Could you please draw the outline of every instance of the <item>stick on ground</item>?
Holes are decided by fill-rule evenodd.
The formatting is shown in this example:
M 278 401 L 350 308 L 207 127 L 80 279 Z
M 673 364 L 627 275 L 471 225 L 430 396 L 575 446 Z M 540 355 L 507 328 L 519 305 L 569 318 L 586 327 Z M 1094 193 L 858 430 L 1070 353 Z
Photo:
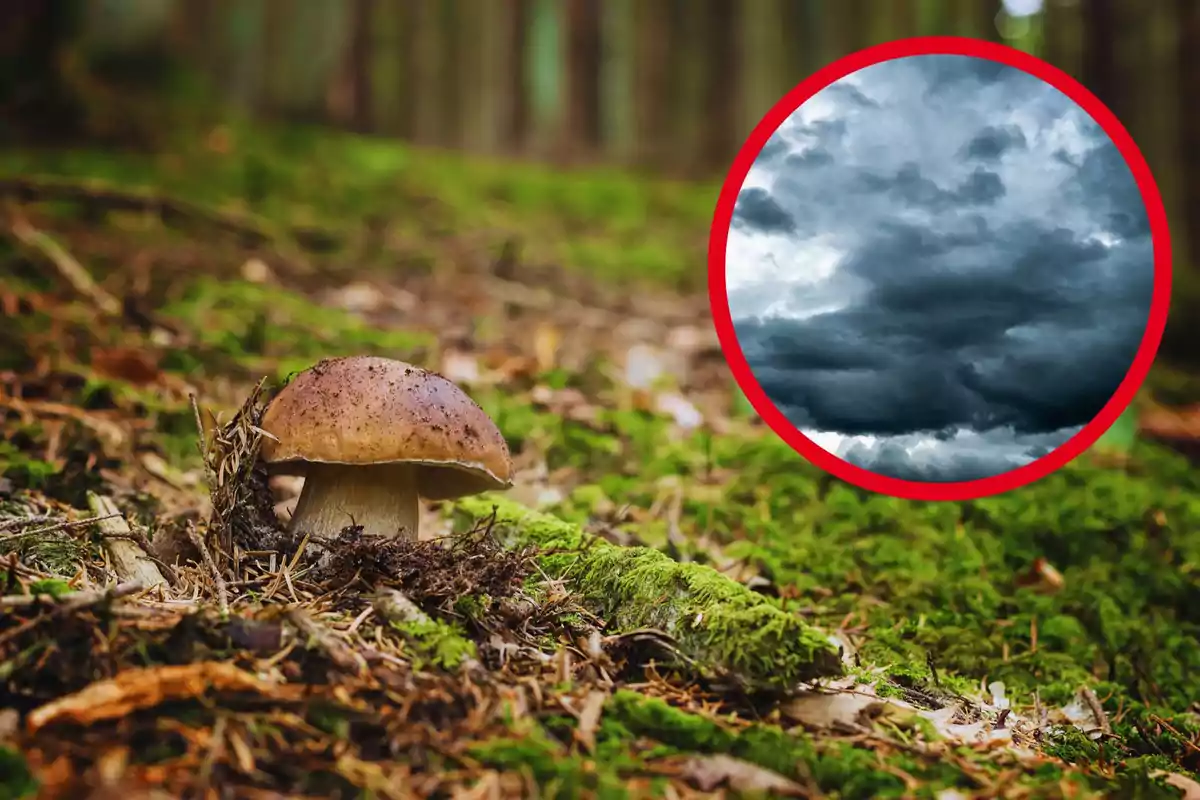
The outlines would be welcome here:
M 71 286 L 78 293 L 89 300 L 102 312 L 108 315 L 119 316 L 123 310 L 120 302 L 96 283 L 86 269 L 65 248 L 49 235 L 33 227 L 28 221 L 19 217 L 11 223 L 11 230 L 15 238 L 28 248 L 36 251 L 53 264 L 60 274 Z
M 112 562 L 114 570 L 122 581 L 136 581 L 149 588 L 168 583 L 154 562 L 136 541 L 131 540 L 134 533 L 111 498 L 88 492 L 88 503 L 95 516 L 106 518 L 96 521 L 104 540 L 104 545 Z

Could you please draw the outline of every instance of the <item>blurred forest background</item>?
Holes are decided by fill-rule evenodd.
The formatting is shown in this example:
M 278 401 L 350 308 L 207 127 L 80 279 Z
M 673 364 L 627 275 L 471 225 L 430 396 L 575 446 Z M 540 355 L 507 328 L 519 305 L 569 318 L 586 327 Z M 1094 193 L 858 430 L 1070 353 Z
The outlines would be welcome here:
M 685 178 L 718 179 L 754 123 L 786 90 L 822 65 L 863 46 L 914 34 L 956 34 L 1002 41 L 1037 54 L 1076 77 L 1101 97 L 1128 126 L 1153 168 L 1170 214 L 1178 264 L 1188 263 L 1187 241 L 1200 235 L 1200 111 L 1192 101 L 1200 84 L 1200 3 L 1190 0 L 687 0 L 93 0 L 8 0 L 0 5 L 0 138 L 18 142 L 84 139 L 127 146 L 151 143 L 170 128 L 206 122 L 232 110 L 259 118 L 324 125 L 455 150 L 566 163 L 610 163 Z M 1176 310 L 1200 305 L 1200 289 L 1183 268 L 1176 271 Z M 1188 351 L 1195 332 L 1176 318 L 1168 334 L 1168 348 Z

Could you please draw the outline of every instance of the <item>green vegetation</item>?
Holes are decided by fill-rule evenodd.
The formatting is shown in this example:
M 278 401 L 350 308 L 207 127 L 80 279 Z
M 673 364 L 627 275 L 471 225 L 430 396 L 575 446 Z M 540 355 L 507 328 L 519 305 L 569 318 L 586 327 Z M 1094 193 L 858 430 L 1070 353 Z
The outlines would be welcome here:
M 155 190 L 228 211 L 253 214 L 275 229 L 294 229 L 305 239 L 327 240 L 335 250 L 372 249 L 363 223 L 385 222 L 403 254 L 403 270 L 430 271 L 441 257 L 437 244 L 454 239 L 498 248 L 503 241 L 519 242 L 523 257 L 532 263 L 560 265 L 613 280 L 651 280 L 695 288 L 704 285 L 704 275 L 694 267 L 703 262 L 717 186 L 641 180 L 617 170 L 573 170 L 567 178 L 552 166 L 479 159 L 415 150 L 393 142 L 298 127 L 263 129 L 233 125 L 223 130 L 229 146 L 214 149 L 202 138 L 182 136 L 166 154 L 158 157 L 84 149 L 50 152 L 13 150 L 0 154 L 0 175 L 84 176 L 120 187 Z M 503 234 L 489 243 L 488 232 Z M 367 253 L 353 252 L 357 262 Z
M 918 503 L 867 494 L 819 472 L 763 428 L 735 425 L 731 433 L 681 433 L 662 415 L 630 408 L 606 368 L 615 353 L 598 353 L 587 371 L 524 375 L 498 386 L 468 387 L 501 428 L 515 453 L 535 453 L 550 474 L 563 475 L 564 498 L 535 512 L 500 497 L 475 498 L 457 504 L 460 528 L 497 512 L 493 532 L 509 547 L 538 546 L 538 582 L 559 581 L 605 623 L 605 634 L 647 627 L 663 629 L 706 678 L 725 671 L 774 687 L 840 672 L 841 664 L 825 632 L 841 628 L 864 667 L 882 669 L 881 696 L 944 692 L 975 696 L 986 682 L 1002 681 L 1017 711 L 1060 707 L 1090 686 L 1111 722 L 1113 736 L 1096 741 L 1069 727 L 1046 735 L 1043 761 L 1028 767 L 962 745 L 934 754 L 790 729 L 776 718 L 751 723 L 683 709 L 631 689 L 619 689 L 607 700 L 590 755 L 573 745 L 574 720 L 542 714 L 512 721 L 505 735 L 470 744 L 471 757 L 495 769 L 530 772 L 551 796 L 622 796 L 632 775 L 648 797 L 662 788 L 648 767 L 678 755 L 728 753 L 840 797 L 909 797 L 908 775 L 926 797 L 945 787 L 981 792 L 1012 769 L 1032 797 L 1112 792 L 1129 797 L 1177 797 L 1157 773 L 1195 771 L 1200 724 L 1192 710 L 1200 648 L 1200 472 L 1180 457 L 1133 438 L 1128 425 L 1107 439 L 1128 456 L 1121 468 L 1087 453 L 1063 470 L 1017 492 L 967 503 Z M 440 268 L 455 247 L 487 259 L 503 240 L 521 239 L 531 265 L 562 264 L 602 279 L 698 286 L 712 192 L 596 172 L 563 176 L 548 168 L 467 161 L 349 137 L 236 131 L 228 154 L 197 146 L 167 157 L 93 152 L 2 154 L 0 173 L 84 174 L 124 186 L 150 186 L 216 207 L 256 210 L 270 225 L 298 233 L 318 228 L 331 236 L 330 264 L 400 281 Z M 157 369 L 205 388 L 214 378 L 280 379 L 324 356 L 366 352 L 424 362 L 444 333 L 396 317 L 380 324 L 315 300 L 316 277 L 263 285 L 229 277 L 248 253 L 216 246 L 212 273 L 166 266 L 154 313 L 188 333 L 161 347 Z M 156 448 L 178 470 L 195 467 L 194 422 L 185 396 L 159 381 L 142 384 L 94 371 L 91 344 L 146 343 L 141 334 L 88 328 L 88 309 L 53 313 L 71 320 L 56 367 L 69 376 L 55 401 L 120 414 L 138 452 Z M 44 431 L 14 419 L 0 445 L 0 474 L 20 489 L 53 489 L 66 475 L 43 457 Z M 464 627 L 432 620 L 400 629 L 422 662 L 453 670 L 478 654 Z M 87 545 L 66 534 L 0 544 L 31 566 L 68 577 L 77 571 Z M 180 238 L 154 223 L 113 217 L 106 226 L 86 224 L 131 248 Z M 535 384 L 584 395 L 589 414 L 569 418 L 529 395 Z M 126 261 L 99 247 L 93 260 L 82 235 L 75 251 L 100 276 L 116 277 Z M 46 335 L 49 311 L 20 314 L 21 337 Z M 46 225 L 81 225 L 77 210 L 54 204 Z M 1182 398 L 1189 381 L 1160 371 L 1152 383 Z M 28 352 L 0 349 L 0 369 L 25 369 Z M 373 214 L 391 226 L 375 253 L 369 241 Z M 744 399 L 733 390 L 726 412 L 735 421 L 748 417 Z M 755 576 L 754 589 L 720 573 Z M 672 516 L 662 511 L 664 495 L 679 501 Z M 85 461 L 85 474 L 98 481 L 98 464 Z M 2 249 L 0 269 L 18 258 Z M 65 427 L 66 444 L 85 433 Z M 53 581 L 33 585 L 57 596 Z M 457 316 L 479 322 L 472 309 Z
M 799 616 L 787 613 L 768 600 L 707 566 L 679 563 L 650 548 L 617 547 L 579 530 L 576 526 L 501 499 L 471 497 L 458 502 L 469 522 L 489 516 L 495 506 L 494 535 L 511 548 L 535 547 L 544 554 L 538 560 L 547 578 L 568 580 L 573 590 L 618 633 L 653 627 L 673 637 L 682 653 L 702 670 L 723 669 L 757 684 L 786 688 L 799 682 L 841 673 L 837 651 L 824 635 L 808 627 Z
M 35 795 L 39 787 L 24 758 L 21 754 L 6 746 L 0 745 L 0 800 L 21 800 Z
M 394 628 L 401 633 L 414 649 L 418 666 L 426 661 L 442 669 L 455 670 L 466 661 L 476 656 L 476 646 L 458 626 L 441 620 L 426 617 L 401 623 L 392 623 Z

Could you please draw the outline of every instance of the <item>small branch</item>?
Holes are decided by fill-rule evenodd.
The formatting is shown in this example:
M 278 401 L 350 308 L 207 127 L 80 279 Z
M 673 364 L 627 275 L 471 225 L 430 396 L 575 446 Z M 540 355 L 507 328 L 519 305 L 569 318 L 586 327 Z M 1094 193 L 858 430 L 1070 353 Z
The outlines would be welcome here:
M 1108 716 L 1094 691 L 1087 687 L 1083 687 L 1080 692 L 1082 697 L 1094 716 L 1101 731 L 1106 735 L 1110 735 L 1112 731 Z
M 53 264 L 61 275 L 77 293 L 87 298 L 103 313 L 110 316 L 119 316 L 122 312 L 122 306 L 120 302 L 96 283 L 86 269 L 61 245 L 49 235 L 36 229 L 25 219 L 18 217 L 11 224 L 10 228 L 15 238 L 25 246 L 36 251 Z
M 141 590 L 142 586 L 137 583 L 120 584 L 108 590 L 87 590 L 64 593 L 55 598 L 48 594 L 24 595 L 12 595 L 0 597 L 0 609 L 15 609 L 29 607 L 49 599 L 62 605 L 69 604 L 76 608 L 80 608 L 100 603 L 107 599 L 123 597 Z
M 216 590 L 220 614 L 224 619 L 229 617 L 229 601 L 227 585 L 204 539 L 193 524 L 189 522 L 188 529 L 188 538 L 200 554 L 205 566 L 209 569 Z
M 344 239 L 344 235 L 332 229 L 312 226 L 275 226 L 263 218 L 250 214 L 225 212 L 177 197 L 92 182 L 82 183 L 51 177 L 24 176 L 0 178 L 0 197 L 8 197 L 24 203 L 43 201 L 73 202 L 82 206 L 109 211 L 122 211 L 154 214 L 165 225 L 179 228 L 194 223 L 236 237 L 242 245 L 253 247 L 270 245 L 306 272 L 309 268 L 302 258 L 304 249 L 311 252 L 327 252 Z
M 137 581 L 150 588 L 167 583 L 157 566 L 138 543 L 132 539 L 135 534 L 110 498 L 89 492 L 88 497 L 89 506 L 97 517 L 104 517 L 97 524 L 118 577 L 126 581 Z
M 95 516 L 80 520 L 60 522 L 43 528 L 18 532 L 0 537 L 0 544 L 23 538 L 41 535 L 88 526 L 99 523 L 112 518 L 121 516 L 120 511 L 112 514 Z M 50 518 L 47 516 L 39 518 L 27 518 L 17 521 L 23 523 L 30 521 L 42 521 Z M 6 527 L 15 527 L 15 525 Z
M 389 622 L 401 625 L 416 622 L 429 622 L 431 618 L 401 591 L 393 589 L 381 589 L 374 598 L 372 604 L 375 610 L 381 617 Z
M 362 656 L 354 651 L 342 640 L 298 607 L 286 611 L 286 617 L 310 644 L 315 645 L 340 669 L 357 673 L 366 671 L 366 663 Z
M 0 179 L 0 196 L 13 197 L 22 202 L 39 201 L 73 202 L 111 211 L 154 213 L 165 223 L 188 218 L 199 221 L 221 231 L 238 235 L 251 245 L 266 244 L 275 238 L 261 221 L 213 210 L 188 201 L 142 191 L 128 190 L 98 183 L 82 184 L 54 178 L 22 177 Z
M 74 593 L 63 603 L 5 632 L 0 635 L 0 645 L 6 644 L 45 622 L 68 615 L 93 606 L 99 605 L 143 591 L 144 586 L 136 582 L 129 582 L 116 585 L 106 591 L 91 591 Z
M 53 518 L 48 514 L 43 514 L 24 517 L 19 517 L 0 520 L 0 531 L 8 530 L 11 528 L 21 527 L 34 524 L 40 524 L 51 520 Z

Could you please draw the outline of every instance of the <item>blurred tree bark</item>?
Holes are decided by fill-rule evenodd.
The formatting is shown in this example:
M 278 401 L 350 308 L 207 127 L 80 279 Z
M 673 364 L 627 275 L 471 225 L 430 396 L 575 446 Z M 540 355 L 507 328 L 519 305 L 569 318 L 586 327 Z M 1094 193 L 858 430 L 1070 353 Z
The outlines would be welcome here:
M 721 171 L 727 168 L 747 131 L 743 132 L 739 123 L 739 93 L 740 73 L 744 63 L 739 40 L 740 20 L 746 9 L 739 0 L 710 0 L 711 4 L 702 33 L 703 50 L 707 53 L 704 76 L 704 106 L 702 115 L 695 121 L 703 132 L 700 144 L 699 167 L 706 172 Z
M 667 105 L 664 101 L 670 90 L 670 65 L 668 56 L 677 40 L 677 33 L 672 30 L 670 0 L 637 0 L 633 8 L 637 18 L 636 32 L 637 36 L 635 60 L 637 64 L 636 112 L 639 163 L 655 166 L 669 155 L 671 131 Z
M 600 0 L 569 0 L 567 8 L 567 38 L 566 42 L 568 111 L 567 134 L 570 152 L 581 152 L 592 158 L 598 154 L 601 143 L 601 17 L 602 9 Z
M 372 27 L 376 4 L 375 0 L 352 0 L 349 12 L 349 27 L 347 39 L 342 48 L 340 66 L 329 92 L 328 104 L 331 117 L 343 127 L 361 133 L 370 132 L 374 126 L 373 93 L 372 84 L 373 46 Z
M 355 130 L 365 133 L 371 131 L 374 125 L 373 93 L 372 88 L 372 70 L 373 40 L 371 29 L 376 4 L 375 0 L 354 0 L 354 6 L 351 13 L 350 68 L 352 92 L 352 124 Z
M 636 35 L 635 0 L 605 0 L 602 9 L 602 115 L 606 151 L 620 163 L 627 164 L 634 159 L 634 147 L 637 137 L 635 126 L 636 115 L 635 106 L 636 84 L 638 80 L 635 49 Z
M 61 67 L 81 33 L 84 7 L 78 0 L 4 0 L 0 5 L 0 138 L 26 139 L 35 138 L 41 142 L 72 139 L 82 133 L 83 114 L 75 88 L 65 79 Z
M 1091 0 L 1082 19 L 1083 35 L 1083 48 L 1081 70 L 1081 81 L 1112 111 L 1123 121 L 1126 117 L 1126 108 L 1121 96 L 1116 43 L 1117 33 L 1117 12 L 1114 0 Z
M 1181 209 L 1178 220 L 1182 225 L 1175 238 L 1184 238 L 1193 251 L 1200 240 L 1200 110 L 1195 101 L 1200 85 L 1200 5 L 1193 0 L 1177 0 L 1177 26 L 1179 34 L 1176 114 L 1178 115 L 1180 171 L 1184 177 L 1179 188 Z

